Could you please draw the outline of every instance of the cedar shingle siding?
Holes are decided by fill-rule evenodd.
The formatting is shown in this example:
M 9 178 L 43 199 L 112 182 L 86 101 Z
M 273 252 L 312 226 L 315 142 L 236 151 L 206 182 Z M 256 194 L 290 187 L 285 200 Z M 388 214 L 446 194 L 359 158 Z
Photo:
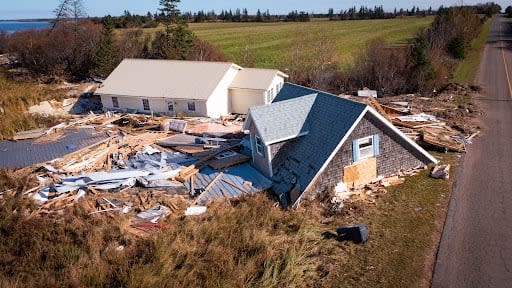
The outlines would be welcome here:
M 254 156 L 253 162 L 258 169 L 267 175 L 271 174 L 273 182 L 272 190 L 277 195 L 284 206 L 291 204 L 289 193 L 292 189 L 297 189 L 301 192 L 319 192 L 342 181 L 343 177 L 343 168 L 352 164 L 353 160 L 352 146 L 353 140 L 374 135 L 373 144 L 378 146 L 374 146 L 374 155 L 377 155 L 377 173 L 385 176 L 436 161 L 433 157 L 381 118 L 375 111 L 364 104 L 345 99 L 328 93 L 292 84 L 286 83 L 279 94 L 271 105 L 250 108 L 244 128 L 251 131 L 251 138 L 257 133 L 263 133 L 262 138 L 269 151 L 267 158 Z M 329 159 L 343 141 L 344 145 L 333 158 Z M 271 160 L 266 165 L 263 160 Z
M 285 141 L 277 143 L 270 145 L 270 149 L 272 158 L 271 162 L 273 171 L 274 171 L 283 163 L 287 156 L 287 150 L 290 149 L 297 140 L 298 139 L 293 139 L 291 140 Z
M 314 194 L 319 192 L 323 192 L 328 188 L 336 186 L 343 178 L 343 168 L 352 164 L 352 141 L 364 137 L 378 134 L 380 138 L 380 154 L 377 158 L 377 175 L 389 176 L 394 174 L 401 170 L 407 170 L 430 163 L 431 161 L 414 148 L 395 133 L 388 127 L 378 120 L 372 115 L 367 113 L 323 172 L 318 178 L 311 191 Z

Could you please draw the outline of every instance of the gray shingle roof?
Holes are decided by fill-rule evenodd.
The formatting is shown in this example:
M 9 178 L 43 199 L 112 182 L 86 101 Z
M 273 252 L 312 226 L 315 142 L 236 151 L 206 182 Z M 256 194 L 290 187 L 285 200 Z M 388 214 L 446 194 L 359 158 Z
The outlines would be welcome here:
M 0 142 L 0 168 L 20 168 L 34 164 L 41 163 L 55 159 L 106 139 L 110 136 L 103 132 L 97 132 L 93 129 L 79 129 L 77 130 L 68 130 L 61 139 L 52 142 L 38 143 L 34 140 L 25 140 L 16 142 L 6 141 Z
M 317 93 L 297 98 L 291 99 L 268 105 L 252 107 L 249 109 L 249 113 L 264 143 L 268 145 L 274 142 L 297 137 L 299 135 L 305 135 L 309 130 L 309 126 L 306 121 L 317 96 Z
M 281 103 L 287 103 L 296 99 L 294 103 L 314 101 L 304 109 L 309 110 L 303 126 L 308 127 L 309 135 L 297 139 L 291 147 L 286 151 L 287 155 L 286 160 L 275 170 L 273 179 L 274 183 L 272 189 L 276 194 L 283 196 L 292 189 L 296 182 L 303 192 L 338 145 L 366 108 L 365 104 L 349 100 L 324 92 L 292 84 L 286 83 L 275 99 L 273 104 L 268 106 L 280 107 Z M 263 122 L 259 119 L 253 119 L 257 127 L 264 130 L 263 126 L 273 125 L 271 119 Z M 301 116 L 306 112 L 299 109 Z

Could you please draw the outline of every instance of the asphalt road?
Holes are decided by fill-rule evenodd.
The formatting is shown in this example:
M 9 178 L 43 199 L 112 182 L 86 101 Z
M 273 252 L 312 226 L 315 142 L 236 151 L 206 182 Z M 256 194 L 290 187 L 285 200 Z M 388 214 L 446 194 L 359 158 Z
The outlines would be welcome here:
M 484 90 L 483 96 L 476 101 L 485 112 L 481 119 L 483 128 L 482 134 L 473 145 L 468 145 L 468 150 L 459 169 L 443 233 L 432 280 L 432 287 L 512 287 L 512 98 L 509 79 L 512 75 L 512 30 L 503 17 L 498 17 L 492 25 L 482 61 L 478 78 Z

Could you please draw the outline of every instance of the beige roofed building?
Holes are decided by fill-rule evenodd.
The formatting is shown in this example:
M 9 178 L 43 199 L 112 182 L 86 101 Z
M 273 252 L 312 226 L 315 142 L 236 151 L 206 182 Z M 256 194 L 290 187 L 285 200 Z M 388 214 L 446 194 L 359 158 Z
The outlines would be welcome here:
M 168 60 L 125 59 L 111 74 L 96 92 L 101 98 L 105 110 L 130 110 L 134 112 L 157 113 L 162 113 L 171 115 L 182 114 L 189 116 L 206 116 L 215 118 L 232 113 L 247 113 L 248 107 L 270 103 L 284 82 L 287 75 L 277 70 L 265 69 L 245 69 L 233 63 Z
M 266 104 L 270 104 L 281 89 L 284 83 L 284 79 L 288 77 L 287 75 L 278 70 L 270 69 L 246 68 L 239 72 L 230 86 L 230 91 L 232 107 L 232 111 L 236 113 L 246 113 L 250 107 Z

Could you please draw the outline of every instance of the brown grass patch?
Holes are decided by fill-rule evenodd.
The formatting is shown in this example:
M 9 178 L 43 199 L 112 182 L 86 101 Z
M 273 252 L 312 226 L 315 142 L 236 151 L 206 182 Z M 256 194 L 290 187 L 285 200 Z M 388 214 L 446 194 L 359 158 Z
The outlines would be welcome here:
M 428 170 L 417 175 L 409 177 L 403 185 L 387 189 L 388 193 L 379 196 L 375 204 L 363 203 L 350 203 L 338 212 L 329 209 L 328 195 L 303 204 L 299 209 L 284 210 L 275 206 L 274 200 L 264 194 L 212 205 L 204 216 L 195 217 L 173 216 L 166 220 L 164 230 L 145 238 L 139 238 L 124 230 L 127 216 L 115 214 L 88 215 L 86 209 L 80 205 L 68 209 L 63 216 L 32 216 L 33 204 L 15 197 L 4 199 L 5 203 L 0 209 L 0 287 L 106 287 L 279 287 L 416 287 L 422 285 L 426 270 L 425 258 L 436 250 L 432 235 L 440 229 L 439 219 L 443 219 L 450 193 L 450 182 L 428 178 Z M 363 221 L 367 223 L 370 235 L 369 243 L 360 245 L 337 241 L 324 235 L 342 224 L 355 224 Z M 452 164 L 457 160 L 452 154 L 444 154 L 439 157 Z
M 9 78 L 4 70 L 0 67 L 0 108 L 3 108 L 4 112 L 3 115 L 0 111 L 1 122 L 0 120 L 0 140 L 10 137 L 17 132 L 37 128 L 42 128 L 52 126 L 59 123 L 58 117 L 47 117 L 39 115 L 26 114 L 27 109 L 31 106 L 37 104 L 42 101 L 53 99 L 61 99 L 65 98 L 66 90 L 60 89 L 55 89 L 54 85 L 43 85 L 36 82 L 26 81 L 17 81 Z

